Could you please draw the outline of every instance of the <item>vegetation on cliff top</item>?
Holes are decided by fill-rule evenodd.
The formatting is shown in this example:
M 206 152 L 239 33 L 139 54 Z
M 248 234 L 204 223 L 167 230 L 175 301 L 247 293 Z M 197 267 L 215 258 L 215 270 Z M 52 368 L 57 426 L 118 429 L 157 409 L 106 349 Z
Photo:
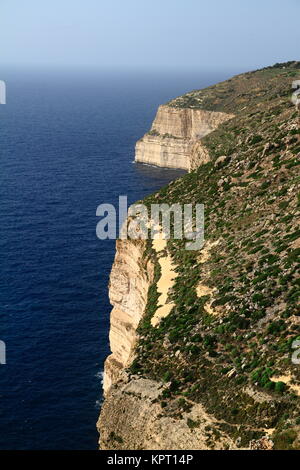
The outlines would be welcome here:
M 275 448 L 300 448 L 299 420 L 300 366 L 291 362 L 293 340 L 300 339 L 299 277 L 300 233 L 299 221 L 300 207 L 300 141 L 299 116 L 290 100 L 292 80 L 300 78 L 300 62 L 291 62 L 248 73 L 200 91 L 195 91 L 171 101 L 168 105 L 193 107 L 236 113 L 236 118 L 226 122 L 202 140 L 210 153 L 211 161 L 165 187 L 156 194 L 145 199 L 143 203 L 205 203 L 205 240 L 212 245 L 206 260 L 201 259 L 202 251 L 185 251 L 183 241 L 169 240 L 168 248 L 177 267 L 178 275 L 170 297 L 175 306 L 170 315 L 161 322 L 158 328 L 151 327 L 150 320 L 157 307 L 156 283 L 159 278 L 159 266 L 150 241 L 146 255 L 152 257 L 157 266 L 155 280 L 149 291 L 147 311 L 139 327 L 140 337 L 131 371 L 167 384 L 161 396 L 162 412 L 177 418 L 194 403 L 202 403 L 218 420 L 219 429 L 227 432 L 244 446 L 264 435 L 267 429 L 272 429 Z M 200 282 L 211 289 L 211 295 L 197 296 L 197 288 Z
M 300 77 L 300 62 L 294 62 L 279 64 L 259 70 L 242 74 L 204 89 L 192 91 L 170 101 L 166 105 L 181 108 L 189 108 L 202 109 L 214 111 L 221 111 L 231 113 L 244 113 L 247 108 L 251 107 L 254 101 L 256 105 L 262 104 L 279 96 L 284 96 L 290 92 L 290 85 L 292 80 Z

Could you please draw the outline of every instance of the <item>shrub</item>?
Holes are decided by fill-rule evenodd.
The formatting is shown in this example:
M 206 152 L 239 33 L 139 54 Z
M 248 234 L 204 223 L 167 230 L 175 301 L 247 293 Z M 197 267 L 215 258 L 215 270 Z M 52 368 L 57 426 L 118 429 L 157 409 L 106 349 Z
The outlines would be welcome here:
M 191 418 L 187 418 L 187 424 L 190 429 L 193 429 L 199 426 L 199 422 L 197 421 L 192 420 Z
M 275 383 L 275 392 L 279 393 L 283 393 L 286 389 L 286 384 L 283 382 L 280 381 Z
M 168 371 L 164 374 L 163 379 L 164 382 L 169 382 L 171 379 L 173 375 L 170 371 Z
M 261 135 L 256 135 L 250 140 L 249 144 L 252 145 L 254 145 L 262 141 L 263 139 Z
M 270 390 L 274 390 L 275 386 L 275 383 L 271 381 L 268 381 L 264 386 L 265 389 Z
M 121 436 L 117 435 L 114 431 L 112 431 L 109 436 L 111 440 L 117 442 L 121 444 L 124 442 Z
M 297 437 L 297 434 L 295 430 L 287 430 L 283 432 L 275 435 L 273 439 L 274 441 L 275 449 L 278 450 L 288 450 L 292 448 L 293 444 Z
M 275 334 L 279 332 L 284 330 L 286 326 L 283 320 L 278 320 L 280 321 L 274 321 L 269 324 L 267 329 L 267 333 L 271 334 Z

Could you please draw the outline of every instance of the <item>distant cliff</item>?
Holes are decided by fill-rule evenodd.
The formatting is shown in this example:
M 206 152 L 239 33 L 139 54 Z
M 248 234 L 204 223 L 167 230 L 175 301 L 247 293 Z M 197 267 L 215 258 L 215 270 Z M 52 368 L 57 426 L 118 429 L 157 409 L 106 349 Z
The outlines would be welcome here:
M 135 161 L 154 165 L 162 167 L 191 170 L 203 163 L 206 163 L 209 159 L 208 153 L 204 147 L 201 153 L 197 153 L 198 158 L 196 160 L 194 151 L 195 145 L 199 147 L 200 143 L 200 139 L 214 130 L 223 122 L 233 117 L 232 114 L 187 108 L 178 108 L 165 105 L 160 106 L 150 131 L 141 139 L 137 142 L 136 147 Z
M 110 279 L 110 297 L 112 305 L 110 339 L 112 353 L 106 361 L 104 379 L 105 398 L 98 424 L 101 449 L 300 449 L 300 366 L 294 359 L 299 357 L 300 351 L 296 349 L 300 336 L 299 292 L 300 278 L 300 142 L 299 113 L 291 101 L 291 84 L 300 74 L 300 62 L 291 62 L 243 74 L 209 88 L 188 93 L 160 108 L 150 134 L 137 144 L 138 150 L 144 144 L 144 157 L 149 163 L 162 164 L 161 150 L 166 143 L 166 161 L 182 165 L 191 158 L 196 168 L 143 201 L 148 208 L 154 203 L 205 204 L 205 244 L 200 250 L 186 251 L 180 240 L 172 239 L 159 246 L 153 240 L 117 241 L 117 251 Z M 183 151 L 175 159 L 171 144 L 176 146 Z

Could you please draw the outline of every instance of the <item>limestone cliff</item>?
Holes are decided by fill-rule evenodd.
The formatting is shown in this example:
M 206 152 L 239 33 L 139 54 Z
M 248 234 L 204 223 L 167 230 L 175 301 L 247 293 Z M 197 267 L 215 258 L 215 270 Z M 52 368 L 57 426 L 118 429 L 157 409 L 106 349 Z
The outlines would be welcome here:
M 135 243 L 129 240 L 124 240 L 116 242 L 116 254 L 110 277 L 109 297 L 113 308 L 111 313 L 109 338 L 110 340 L 111 355 L 106 359 L 105 366 L 103 383 L 104 393 L 106 395 L 112 384 L 117 381 L 119 375 L 125 367 L 129 365 L 132 359 L 132 352 L 135 344 L 136 336 L 136 329 L 144 312 L 145 307 L 147 300 L 147 293 L 153 277 L 153 268 L 150 260 L 147 264 L 143 257 L 144 247 L 144 243 L 140 241 Z
M 235 115 L 227 113 L 208 111 L 200 109 L 184 108 L 179 108 L 163 105 L 159 107 L 156 117 L 149 133 L 145 134 L 143 138 L 138 141 L 136 145 L 136 150 L 135 161 L 154 165 L 162 167 L 186 169 L 190 171 L 198 166 L 202 163 L 206 163 L 209 159 L 209 154 L 205 148 L 196 154 L 195 147 L 198 149 L 200 145 L 200 139 L 214 130 L 223 122 L 233 117 Z
M 300 257 L 300 177 L 299 173 L 300 147 L 299 114 L 290 99 L 291 77 L 300 75 L 300 62 L 292 62 L 241 75 L 203 90 L 197 90 L 178 98 L 170 105 L 161 107 L 150 134 L 137 144 L 137 158 L 153 164 L 173 165 L 177 148 L 178 166 L 195 169 L 142 201 L 148 208 L 153 204 L 205 204 L 205 245 L 199 250 L 186 251 L 183 241 L 172 238 L 166 243 L 155 241 L 119 241 L 110 280 L 110 297 L 112 305 L 110 339 L 112 353 L 106 361 L 104 378 L 105 398 L 98 424 L 102 449 L 267 449 L 300 449 L 300 374 L 299 361 L 300 319 L 299 307 Z

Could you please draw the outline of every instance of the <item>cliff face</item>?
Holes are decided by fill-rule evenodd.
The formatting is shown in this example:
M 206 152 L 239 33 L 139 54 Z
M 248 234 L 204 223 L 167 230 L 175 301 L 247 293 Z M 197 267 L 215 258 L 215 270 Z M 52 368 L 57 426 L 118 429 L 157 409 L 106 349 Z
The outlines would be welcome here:
M 195 144 L 200 145 L 199 140 L 214 130 L 223 122 L 233 117 L 235 115 L 226 113 L 187 108 L 179 108 L 163 105 L 159 107 L 156 117 L 151 128 L 150 132 L 137 142 L 136 149 L 135 161 L 163 167 L 185 169 L 190 170 L 195 168 L 194 150 Z M 201 155 L 198 155 L 197 163 L 206 163 L 209 159 L 208 152 L 204 150 Z
M 120 374 L 126 366 L 128 366 L 132 360 L 132 354 L 136 339 L 136 329 L 144 312 L 145 307 L 147 300 L 147 293 L 153 277 L 153 267 L 150 261 L 146 263 L 143 258 L 144 246 L 144 242 L 134 243 L 130 239 L 116 242 L 116 254 L 110 277 L 109 297 L 113 308 L 111 315 L 111 321 L 109 337 L 112 354 L 106 360 L 105 365 L 103 385 L 105 396 L 114 382 L 116 382 Z

